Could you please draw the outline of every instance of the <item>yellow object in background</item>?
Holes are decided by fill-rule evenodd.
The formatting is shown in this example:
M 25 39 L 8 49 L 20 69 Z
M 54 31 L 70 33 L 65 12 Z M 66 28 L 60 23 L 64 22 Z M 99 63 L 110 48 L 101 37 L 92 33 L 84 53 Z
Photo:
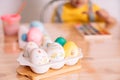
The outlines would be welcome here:
M 64 46 L 65 55 L 66 59 L 68 57 L 69 58 L 70 57 L 74 57 L 78 56 L 78 52 L 79 54 L 78 49 L 78 48 L 76 44 L 74 42 L 70 41 L 68 41 Z
M 61 10 L 59 11 L 60 13 L 59 12 L 59 17 L 58 16 L 56 12 L 55 11 L 56 14 L 53 15 L 53 22 L 56 22 L 55 18 L 57 15 L 58 18 L 61 18 L 62 22 L 67 23 L 88 23 L 89 22 L 88 11 L 89 11 L 88 8 L 89 8 L 88 5 L 84 5 L 78 8 L 73 7 L 70 3 L 67 3 L 61 6 Z M 93 5 L 92 9 L 93 7 L 93 12 L 95 13 L 97 11 L 101 9 L 96 5 L 94 3 Z M 95 17 L 95 21 L 100 21 L 101 20 L 96 14 Z

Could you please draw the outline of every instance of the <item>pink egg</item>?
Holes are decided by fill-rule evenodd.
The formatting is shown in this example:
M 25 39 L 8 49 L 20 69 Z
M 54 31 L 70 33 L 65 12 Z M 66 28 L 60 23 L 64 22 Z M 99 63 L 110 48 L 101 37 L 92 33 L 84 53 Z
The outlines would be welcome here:
M 42 33 L 38 28 L 37 28 L 34 27 L 30 29 L 27 35 L 27 40 L 28 42 L 32 41 L 38 44 L 39 45 L 41 45 L 42 41 L 43 34 Z

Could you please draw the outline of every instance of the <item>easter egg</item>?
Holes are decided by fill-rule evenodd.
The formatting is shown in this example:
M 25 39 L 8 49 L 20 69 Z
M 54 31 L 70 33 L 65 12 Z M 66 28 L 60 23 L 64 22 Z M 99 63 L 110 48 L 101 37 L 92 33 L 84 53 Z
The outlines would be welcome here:
M 67 58 L 71 57 L 75 57 L 78 56 L 78 49 L 77 45 L 73 42 L 72 41 L 68 41 L 64 46 L 65 56 Z
M 65 53 L 63 48 L 60 44 L 53 42 L 55 43 L 48 43 L 47 50 L 46 50 L 48 54 L 49 55 L 52 62 L 63 60 L 65 56 Z
M 25 45 L 24 50 L 24 57 L 28 58 L 30 53 L 34 48 L 38 48 L 38 45 L 34 42 L 29 42 Z
M 44 26 L 41 22 L 37 21 L 33 21 L 32 23 L 31 21 L 30 28 L 31 28 L 35 27 L 41 30 L 41 32 L 44 32 Z
M 53 43 L 51 39 L 48 35 L 44 35 L 43 38 L 42 47 L 46 50 L 48 42 L 49 43 Z
M 54 41 L 56 42 L 63 46 L 65 46 L 63 45 L 67 42 L 66 39 L 62 38 L 64 37 L 59 37 Z
M 25 33 L 24 34 L 23 33 L 21 37 L 23 41 L 27 41 L 27 34 Z
M 46 52 L 42 49 L 38 48 L 37 48 L 33 50 L 32 51 L 30 55 L 30 62 L 36 65 L 38 65 L 47 64 L 49 61 L 49 57 Z
M 39 45 L 41 45 L 42 41 L 43 34 L 42 33 L 38 28 L 32 27 L 34 28 L 31 28 L 28 32 L 27 37 L 27 41 L 30 42 L 32 41 L 38 44 Z

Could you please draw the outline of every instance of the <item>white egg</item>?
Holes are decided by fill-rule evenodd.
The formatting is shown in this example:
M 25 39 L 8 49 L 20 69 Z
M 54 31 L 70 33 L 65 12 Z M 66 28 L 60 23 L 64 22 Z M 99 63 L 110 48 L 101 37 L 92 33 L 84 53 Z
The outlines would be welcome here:
M 48 43 L 47 48 L 47 50 L 46 50 L 48 54 L 49 55 L 52 62 L 63 60 L 65 56 L 65 53 L 63 48 L 60 44 L 53 42 L 55 43 Z
M 24 52 L 24 57 L 28 58 L 30 53 L 34 48 L 38 48 L 38 45 L 34 42 L 28 42 L 25 47 Z
M 47 53 L 42 49 L 38 48 L 34 48 L 36 49 L 33 49 L 30 55 L 30 62 L 36 65 L 40 65 L 45 64 L 49 62 L 49 57 Z

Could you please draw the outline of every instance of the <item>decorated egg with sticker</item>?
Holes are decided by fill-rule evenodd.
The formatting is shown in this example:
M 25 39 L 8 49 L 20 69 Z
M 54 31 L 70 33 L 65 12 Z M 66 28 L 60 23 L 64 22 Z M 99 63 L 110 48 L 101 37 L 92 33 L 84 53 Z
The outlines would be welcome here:
M 38 45 L 34 42 L 28 42 L 24 48 L 24 57 L 28 58 L 30 53 L 34 48 L 38 48 Z
M 78 56 L 79 51 L 77 46 L 74 42 L 70 41 L 69 41 L 64 45 L 65 57 L 67 58 L 74 57 Z
M 59 61 L 64 59 L 65 55 L 65 53 L 63 48 L 60 44 L 53 42 L 55 43 L 48 43 L 47 48 L 47 52 L 50 57 L 51 61 L 55 62 L 53 61 Z
M 38 65 L 47 64 L 49 61 L 49 57 L 47 53 L 42 49 L 38 48 L 34 49 L 33 49 L 30 55 L 30 62 L 33 64 Z

